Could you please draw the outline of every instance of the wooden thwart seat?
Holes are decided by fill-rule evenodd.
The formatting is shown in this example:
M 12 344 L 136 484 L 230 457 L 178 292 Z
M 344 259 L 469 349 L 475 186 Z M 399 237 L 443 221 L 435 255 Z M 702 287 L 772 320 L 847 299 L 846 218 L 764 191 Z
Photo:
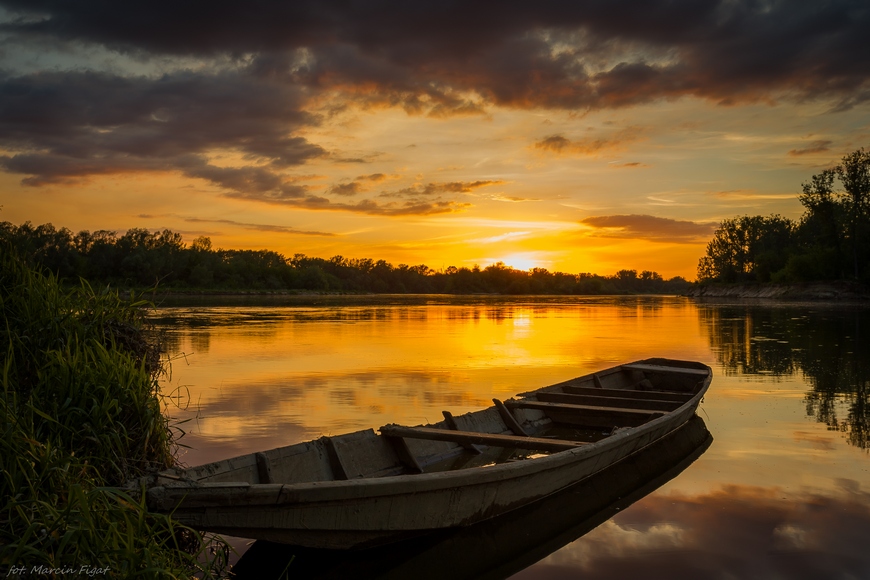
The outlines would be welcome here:
M 614 389 L 587 387 L 582 387 L 570 385 L 563 386 L 563 392 L 568 393 L 621 398 L 644 399 L 666 401 L 670 401 L 682 403 L 688 401 L 693 397 L 693 393 L 686 393 L 655 391 L 648 391 L 628 389 Z
M 399 438 L 412 438 L 452 442 L 462 445 L 463 443 L 546 451 L 561 451 L 578 447 L 586 443 L 563 440 L 538 438 L 534 437 L 461 431 L 423 427 L 408 427 L 397 425 L 387 425 L 380 428 L 381 434 L 388 437 Z
M 534 409 L 546 412 L 549 410 L 566 411 L 585 412 L 596 415 L 632 415 L 640 417 L 647 416 L 658 416 L 666 414 L 665 411 L 649 409 L 638 409 L 603 406 L 584 405 L 538 401 L 524 400 L 515 400 L 504 403 L 509 407 L 518 408 Z
M 621 365 L 621 369 L 638 370 L 646 372 L 669 373 L 677 373 L 693 375 L 700 377 L 705 377 L 709 374 L 708 370 L 704 369 L 681 367 L 651 364 L 637 363 Z
M 667 401 L 651 399 L 639 399 L 627 397 L 618 397 L 563 393 L 541 392 L 535 396 L 539 401 L 589 406 L 657 411 L 672 411 L 682 405 L 683 401 Z
M 534 409 L 545 413 L 554 423 L 590 429 L 604 429 L 611 430 L 615 427 L 636 427 L 667 414 L 667 412 L 657 410 L 608 407 L 527 400 L 507 401 L 506 405 L 510 408 Z

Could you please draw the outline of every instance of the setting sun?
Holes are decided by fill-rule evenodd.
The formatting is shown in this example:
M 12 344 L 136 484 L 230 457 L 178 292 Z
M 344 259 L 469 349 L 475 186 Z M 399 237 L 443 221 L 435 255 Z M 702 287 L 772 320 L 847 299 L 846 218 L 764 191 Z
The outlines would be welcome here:
M 539 268 L 543 267 L 533 254 L 513 254 L 499 259 L 494 262 L 495 263 L 501 262 L 507 266 L 517 270 L 528 271 L 534 268 Z

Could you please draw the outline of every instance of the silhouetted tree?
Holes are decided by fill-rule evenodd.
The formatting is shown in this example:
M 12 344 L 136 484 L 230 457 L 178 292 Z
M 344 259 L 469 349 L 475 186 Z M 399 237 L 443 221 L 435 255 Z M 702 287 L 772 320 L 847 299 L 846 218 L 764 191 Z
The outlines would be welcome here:
M 768 281 L 773 273 L 784 267 L 787 261 L 795 225 L 791 220 L 778 215 L 765 216 L 744 216 L 737 218 L 724 220 L 714 233 L 713 239 L 708 243 L 705 256 L 700 260 L 698 268 L 698 281 L 708 281 L 712 280 L 724 282 Z
M 867 266 L 870 257 L 870 154 L 862 148 L 843 157 L 840 164 L 819 173 L 803 184 L 799 200 L 806 210 L 797 225 L 779 216 L 746 216 L 722 221 L 698 266 L 698 281 L 736 282 L 741 281 L 778 282 L 825 280 L 850 277 L 856 279 L 868 278 Z
M 852 252 L 852 256 L 855 280 L 860 278 L 859 249 L 866 245 L 867 235 L 867 219 L 870 214 L 870 154 L 862 148 L 842 158 L 841 163 L 836 167 L 836 172 L 843 186 L 844 193 L 841 197 L 841 202 L 844 206 L 848 224 L 848 235 Z

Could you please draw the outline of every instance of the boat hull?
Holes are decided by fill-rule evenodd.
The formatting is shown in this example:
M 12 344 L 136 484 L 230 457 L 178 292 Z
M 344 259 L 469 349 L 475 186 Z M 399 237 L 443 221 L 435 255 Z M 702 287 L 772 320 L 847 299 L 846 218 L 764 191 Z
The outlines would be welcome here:
M 223 534 L 313 547 L 342 548 L 370 546 L 436 530 L 472 525 L 501 515 L 546 497 L 583 480 L 639 452 L 685 424 L 693 415 L 710 381 L 709 373 L 692 398 L 676 409 L 638 426 L 621 430 L 598 442 L 532 459 L 476 468 L 440 472 L 305 483 L 271 484 L 228 482 L 205 485 L 161 485 L 148 490 L 148 506 L 161 511 L 171 511 L 174 519 L 191 527 Z
M 681 473 L 710 446 L 712 437 L 701 418 L 695 415 L 688 423 L 640 452 L 584 481 L 534 503 L 476 525 L 436 532 L 395 544 L 359 550 L 314 549 L 283 543 L 255 542 L 232 569 L 238 580 L 249 578 L 277 578 L 290 569 L 295 577 L 313 578 L 443 579 L 467 580 L 501 579 L 510 577 L 588 532 Z

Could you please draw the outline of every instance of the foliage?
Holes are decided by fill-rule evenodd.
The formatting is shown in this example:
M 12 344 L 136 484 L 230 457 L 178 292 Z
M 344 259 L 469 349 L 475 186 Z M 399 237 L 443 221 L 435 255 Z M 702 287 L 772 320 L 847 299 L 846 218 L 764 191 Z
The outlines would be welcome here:
M 698 280 L 702 282 L 794 282 L 842 279 L 867 280 L 870 274 L 867 266 L 870 260 L 870 154 L 862 148 L 843 157 L 840 164 L 819 173 L 803 184 L 799 200 L 806 210 L 797 224 L 780 216 L 747 216 L 724 220 L 716 231 L 698 265 Z
M 340 256 L 324 259 L 297 254 L 289 259 L 275 251 L 214 249 L 208 237 L 198 237 L 187 248 L 179 235 L 168 230 L 153 233 L 143 229 L 131 229 L 121 236 L 108 231 L 70 233 L 65 227 L 57 231 L 50 223 L 34 227 L 28 222 L 18 226 L 5 222 L 0 224 L 0 237 L 31 259 L 65 279 L 87 278 L 92 281 L 120 287 L 224 291 L 244 290 L 377 293 L 423 293 L 580 294 L 679 293 L 688 288 L 688 282 L 679 276 L 666 281 L 657 272 L 624 270 L 613 276 L 551 272 L 541 267 L 522 272 L 500 262 L 481 269 L 451 266 L 438 273 L 425 265 L 393 265 L 383 260 L 349 259 Z
M 123 492 L 118 486 L 153 469 L 163 468 L 173 463 L 172 439 L 158 389 L 159 353 L 144 332 L 142 303 L 121 300 L 116 292 L 96 291 L 86 283 L 70 290 L 61 287 L 56 276 L 36 272 L 5 246 L 0 245 L 0 309 L 2 316 L 0 338 L 2 395 L 0 399 L 0 474 L 0 562 L 7 571 L 13 566 L 25 566 L 29 575 L 59 576 L 50 570 L 87 568 L 109 577 L 187 577 L 196 573 L 212 577 L 225 559 L 221 541 L 212 544 L 218 551 L 212 556 L 208 540 L 195 531 L 174 524 L 168 517 L 149 513 L 137 491 Z M 34 567 L 42 573 L 31 574 Z
M 772 272 L 778 271 L 784 267 L 788 258 L 787 252 L 792 240 L 794 225 L 792 221 L 778 215 L 772 215 L 768 217 L 756 216 L 744 216 L 737 218 L 724 220 L 715 232 L 712 240 L 708 243 L 705 257 L 701 260 L 698 270 L 698 280 L 707 280 L 714 279 L 725 282 L 739 282 L 753 280 L 768 281 Z

